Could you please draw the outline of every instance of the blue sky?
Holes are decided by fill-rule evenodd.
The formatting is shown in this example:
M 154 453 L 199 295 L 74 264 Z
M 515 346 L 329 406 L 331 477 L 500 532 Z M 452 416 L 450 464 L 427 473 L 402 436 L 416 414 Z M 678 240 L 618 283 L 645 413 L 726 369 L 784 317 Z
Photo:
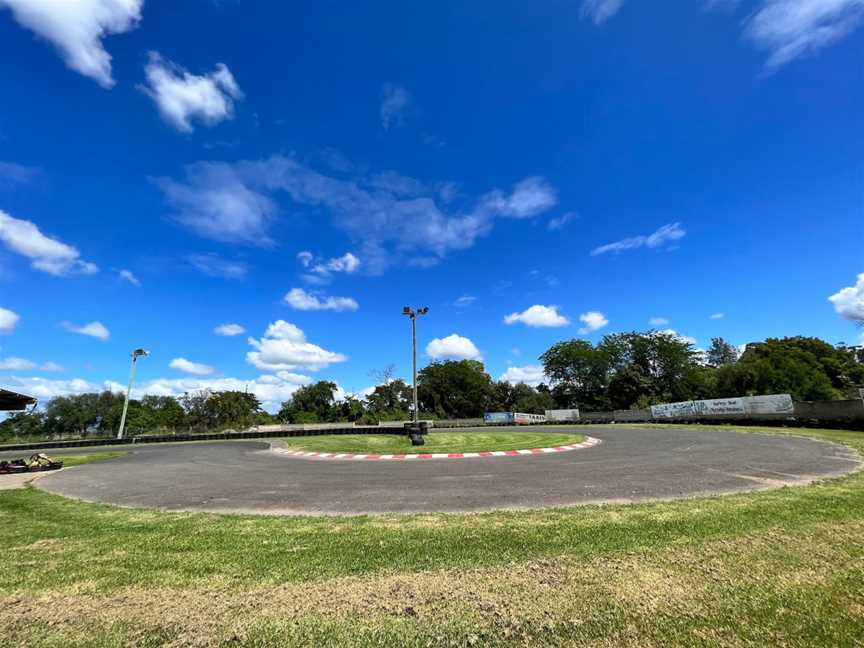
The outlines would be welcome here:
M 125 384 L 130 350 L 141 345 L 153 351 L 139 366 L 139 391 L 172 395 L 205 386 L 254 390 L 271 410 L 306 381 L 332 378 L 348 393 L 375 384 L 369 372 L 394 363 L 402 376 L 410 371 L 410 329 L 402 305 L 431 306 L 418 328 L 422 359 L 481 357 L 493 377 L 539 381 L 538 355 L 558 340 L 630 330 L 671 329 L 705 347 L 715 335 L 739 344 L 772 336 L 804 334 L 855 344 L 861 334 L 852 321 L 864 318 L 864 245 L 862 195 L 864 3 L 859 0 L 776 0 L 650 3 L 627 0 L 472 3 L 247 3 L 236 1 L 81 0 L 60 6 L 46 0 L 0 0 L 0 385 L 45 397 Z

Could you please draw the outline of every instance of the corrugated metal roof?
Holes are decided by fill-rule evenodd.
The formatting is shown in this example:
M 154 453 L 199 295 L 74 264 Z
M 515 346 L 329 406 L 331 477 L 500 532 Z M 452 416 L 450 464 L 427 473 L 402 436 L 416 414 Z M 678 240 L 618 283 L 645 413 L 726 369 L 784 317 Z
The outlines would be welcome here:
M 0 411 L 20 411 L 25 409 L 29 406 L 34 405 L 37 401 L 35 398 L 3 389 L 0 389 Z

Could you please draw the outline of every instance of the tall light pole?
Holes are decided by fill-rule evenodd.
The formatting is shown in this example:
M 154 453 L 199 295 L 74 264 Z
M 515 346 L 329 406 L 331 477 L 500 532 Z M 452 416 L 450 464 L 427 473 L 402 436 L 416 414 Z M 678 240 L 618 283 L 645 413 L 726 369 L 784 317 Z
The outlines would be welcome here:
M 413 422 L 416 428 L 418 421 L 419 412 L 418 405 L 417 378 L 416 345 L 416 321 L 417 317 L 427 314 L 430 309 L 427 307 L 419 308 L 415 310 L 408 306 L 404 306 L 402 314 L 407 316 L 411 319 L 412 329 L 412 354 L 413 376 Z
M 117 439 L 122 439 L 123 437 L 125 423 L 131 391 L 133 385 L 137 361 L 138 357 L 145 357 L 150 355 L 150 352 L 142 348 L 137 348 L 131 354 L 131 364 L 129 381 L 125 398 Z

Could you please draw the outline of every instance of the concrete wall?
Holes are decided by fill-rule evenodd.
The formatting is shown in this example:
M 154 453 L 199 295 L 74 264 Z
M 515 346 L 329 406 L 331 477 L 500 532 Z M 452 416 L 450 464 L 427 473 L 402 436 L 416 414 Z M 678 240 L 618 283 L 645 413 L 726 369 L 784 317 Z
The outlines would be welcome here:
M 838 420 L 859 419 L 864 420 L 864 401 L 856 399 L 857 400 L 833 401 L 813 401 L 795 402 L 794 407 L 794 417 L 799 418 L 804 418 L 824 420 Z

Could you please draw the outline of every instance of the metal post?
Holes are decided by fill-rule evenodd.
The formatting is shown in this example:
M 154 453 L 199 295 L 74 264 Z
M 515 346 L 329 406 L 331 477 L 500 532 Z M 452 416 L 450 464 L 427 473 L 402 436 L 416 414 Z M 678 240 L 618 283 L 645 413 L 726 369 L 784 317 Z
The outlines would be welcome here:
M 122 439 L 123 435 L 128 406 L 136 368 L 137 357 L 133 352 L 132 356 L 129 381 L 126 394 L 119 428 L 117 436 L 117 439 Z
M 117 439 L 122 439 L 123 437 L 124 430 L 128 407 L 135 374 L 136 366 L 138 357 L 145 357 L 149 355 L 149 351 L 142 348 L 138 348 L 133 351 L 131 355 L 132 359 L 131 364 L 129 382 L 127 388 L 121 420 L 117 436 Z
M 412 343 L 413 379 L 413 401 L 414 405 L 413 416 L 413 421 L 416 427 L 419 418 L 418 405 L 417 378 L 416 347 L 416 315 L 411 315 L 412 329 Z

